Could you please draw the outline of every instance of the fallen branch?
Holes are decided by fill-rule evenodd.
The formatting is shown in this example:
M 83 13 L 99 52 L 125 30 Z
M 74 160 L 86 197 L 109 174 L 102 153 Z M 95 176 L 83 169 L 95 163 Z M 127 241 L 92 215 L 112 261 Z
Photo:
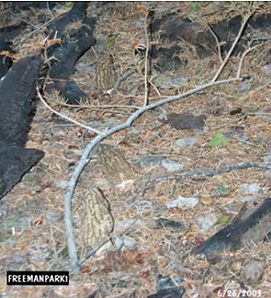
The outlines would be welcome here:
M 88 145 L 83 152 L 80 161 L 77 166 L 68 185 L 65 196 L 64 209 L 65 222 L 67 235 L 67 239 L 70 261 L 70 267 L 73 271 L 78 273 L 80 269 L 78 262 L 77 251 L 75 244 L 75 241 L 73 233 L 72 221 L 71 202 L 75 187 L 78 179 L 85 166 L 89 163 L 89 156 L 93 148 L 104 139 L 118 131 L 125 129 L 131 126 L 133 122 L 146 112 L 159 106 L 172 102 L 176 101 L 203 90 L 207 88 L 215 86 L 221 84 L 229 83 L 235 81 L 242 80 L 242 78 L 233 78 L 231 79 L 218 81 L 205 84 L 197 87 L 191 90 L 179 95 L 173 96 L 167 98 L 151 104 L 138 110 L 129 117 L 125 123 L 116 126 L 108 130 L 101 133 L 94 138 Z
M 145 89 L 144 87 L 145 93 L 144 102 L 144 106 L 146 106 L 148 105 L 149 95 L 149 89 L 150 85 L 148 79 L 149 81 L 149 58 L 150 60 L 149 53 L 149 41 L 147 29 L 147 20 L 149 13 L 150 12 L 146 12 L 145 14 L 144 21 L 144 32 L 146 41 L 145 52 L 145 59 L 144 78 L 144 83 Z
M 172 180 L 176 180 L 192 178 L 199 177 L 212 177 L 217 175 L 235 170 L 245 169 L 253 167 L 271 170 L 271 164 L 260 163 L 256 162 L 245 162 L 247 163 L 242 163 L 219 169 L 199 172 L 196 170 L 178 174 L 166 175 L 149 180 L 145 182 L 144 186 L 139 188 L 135 191 L 135 195 L 131 200 L 131 202 L 134 202 L 136 198 L 139 194 L 143 195 L 148 186 L 149 186 L 156 183 L 161 181 Z
M 150 110 L 168 103 L 176 101 L 186 97 L 210 87 L 222 84 L 229 83 L 236 81 L 242 81 L 239 70 L 235 78 L 218 81 L 216 80 L 225 66 L 237 43 L 243 31 L 245 25 L 252 14 L 252 13 L 246 16 L 246 17 L 234 42 L 227 56 L 211 82 L 195 88 L 182 94 L 169 97 L 140 108 L 127 119 L 125 123 L 116 126 L 106 131 L 99 133 L 87 146 L 83 152 L 80 161 L 76 167 L 70 180 L 65 194 L 64 211 L 66 229 L 67 239 L 70 261 L 70 269 L 76 273 L 80 273 L 80 266 L 83 262 L 84 258 L 82 260 L 78 261 L 77 251 L 74 238 L 72 222 L 71 201 L 77 181 L 84 168 L 88 163 L 91 152 L 96 145 L 109 136 L 115 133 L 131 126 L 133 122 L 146 112 Z M 233 166 L 227 168 L 209 172 L 202 175 L 208 176 L 208 173 L 214 175 L 235 169 Z M 247 167 L 262 165 L 257 163 L 245 163 Z M 159 180 L 151 180 L 145 185 L 147 186 Z M 176 179 L 184 178 L 185 174 L 181 174 Z M 240 165 L 238 165 L 240 169 L 244 167 L 244 163 Z M 267 165 L 265 168 L 271 168 L 271 166 Z M 61 118 L 64 115 L 58 114 Z M 163 177 L 158 178 L 159 179 L 163 180 Z M 88 127 L 87 129 L 94 130 Z M 188 173 L 186 178 L 189 178 Z M 192 177 L 196 173 L 193 173 Z M 41 96 L 38 92 L 39 97 Z M 146 68 L 145 73 L 146 75 Z
M 24 36 L 22 39 L 14 44 L 14 47 L 21 47 L 22 44 L 32 35 L 36 32 L 40 31 L 44 28 L 48 26 L 49 24 L 53 22 L 57 19 L 59 18 L 66 13 L 68 12 L 64 12 L 60 14 L 55 16 L 52 16 L 52 18 L 32 31 Z
M 215 82 L 219 76 L 221 72 L 227 63 L 233 51 L 236 46 L 237 43 L 240 38 L 247 23 L 251 16 L 253 15 L 254 11 L 252 11 L 246 16 L 235 40 L 231 48 L 223 62 L 212 80 L 212 82 Z
M 49 106 L 45 100 L 43 98 L 39 91 L 38 87 L 35 89 L 37 90 L 37 94 L 39 98 L 46 107 L 54 113 L 60 117 L 79 126 L 80 127 L 87 129 L 94 132 L 98 134 L 101 133 L 101 132 L 95 129 L 85 125 L 79 122 L 64 115 L 58 112 Z
M 80 266 L 81 265 L 90 257 L 100 248 L 106 243 L 111 240 L 108 238 L 110 237 L 106 237 L 104 238 L 88 252 L 87 252 L 83 258 L 78 261 L 78 265 Z

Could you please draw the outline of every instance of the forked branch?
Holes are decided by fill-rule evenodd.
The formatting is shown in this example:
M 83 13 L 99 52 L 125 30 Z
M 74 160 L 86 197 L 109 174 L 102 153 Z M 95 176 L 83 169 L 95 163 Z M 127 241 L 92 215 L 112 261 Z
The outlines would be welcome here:
M 246 16 L 238 34 L 227 56 L 211 82 L 197 87 L 184 93 L 174 96 L 172 96 L 142 107 L 135 112 L 123 123 L 103 132 L 97 132 L 98 134 L 86 147 L 83 152 L 80 160 L 68 184 L 65 195 L 64 211 L 67 239 L 70 261 L 70 269 L 77 273 L 80 271 L 80 266 L 86 258 L 78 261 L 77 251 L 73 231 L 72 221 L 71 202 L 78 179 L 84 168 L 88 164 L 91 152 L 96 145 L 109 136 L 121 130 L 129 128 L 133 123 L 137 119 L 146 112 L 150 110 L 168 103 L 176 101 L 208 88 L 218 85 L 243 80 L 240 76 L 240 66 L 239 68 L 236 77 L 225 80 L 216 81 L 217 79 L 230 57 L 238 41 L 249 18 L 251 17 L 252 13 Z M 42 102 L 49 108 L 48 106 L 37 89 L 38 95 Z M 86 127 L 88 130 L 96 131 L 90 127 Z M 242 58 L 240 64 L 244 63 Z M 64 117 L 59 112 L 59 116 Z M 245 52 L 244 58 L 247 52 Z M 150 183 L 154 183 L 152 180 Z

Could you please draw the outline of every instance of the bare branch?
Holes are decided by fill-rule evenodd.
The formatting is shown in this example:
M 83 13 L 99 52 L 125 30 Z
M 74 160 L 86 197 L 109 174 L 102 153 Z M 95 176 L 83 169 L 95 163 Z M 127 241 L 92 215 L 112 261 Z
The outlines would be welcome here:
M 39 91 L 38 87 L 35 89 L 37 90 L 37 94 L 39 98 L 46 107 L 54 113 L 60 117 L 81 127 L 89 130 L 94 132 L 98 134 L 101 133 L 101 132 L 97 130 L 83 124 L 60 113 L 55 110 L 49 106 L 43 98 Z
M 90 251 L 86 253 L 84 257 L 78 261 L 78 265 L 80 266 L 81 265 L 90 257 L 100 248 L 106 243 L 111 240 L 108 238 L 110 237 L 106 237 L 102 239 L 101 242 L 94 246 Z
M 64 211 L 68 247 L 69 251 L 70 263 L 70 268 L 76 272 L 80 272 L 80 268 L 78 262 L 77 251 L 73 232 L 72 221 L 71 202 L 75 187 L 78 179 L 82 171 L 89 161 L 89 156 L 93 148 L 104 139 L 116 132 L 127 128 L 131 126 L 133 122 L 145 112 L 157 107 L 183 98 L 198 92 L 207 88 L 221 84 L 229 83 L 238 80 L 242 80 L 239 78 L 234 78 L 230 79 L 213 82 L 211 82 L 195 88 L 194 89 L 178 95 L 169 97 L 141 108 L 134 113 L 129 117 L 125 123 L 116 126 L 106 131 L 101 133 L 94 138 L 87 146 L 83 152 L 80 161 L 75 169 L 66 191 L 65 198 L 64 207 L 65 213 Z
M 237 43 L 240 38 L 246 24 L 253 13 L 253 11 L 245 17 L 242 25 L 229 52 L 220 67 L 212 81 L 208 83 L 195 88 L 179 95 L 171 96 L 148 105 L 148 86 L 149 82 L 148 73 L 148 56 L 149 44 L 147 32 L 147 13 L 144 22 L 144 27 L 146 39 L 145 56 L 145 72 L 144 76 L 145 88 L 145 97 L 144 102 L 145 106 L 140 108 L 129 117 L 126 122 L 116 126 L 106 131 L 100 132 L 89 127 L 81 124 L 55 111 L 47 104 L 40 94 L 38 88 L 37 91 L 39 97 L 45 106 L 58 115 L 63 118 L 89 130 L 95 131 L 98 135 L 87 145 L 82 154 L 81 158 L 72 175 L 65 193 L 64 210 L 64 217 L 66 228 L 66 232 L 70 261 L 70 269 L 77 273 L 80 272 L 80 266 L 88 256 L 90 256 L 102 245 L 109 240 L 106 238 L 100 243 L 85 257 L 79 261 L 78 258 L 73 231 L 71 206 L 72 198 L 78 179 L 84 168 L 88 164 L 91 152 L 96 145 L 109 136 L 115 133 L 131 126 L 133 122 L 146 112 L 150 110 L 168 103 L 176 101 L 208 88 L 218 85 L 243 80 L 240 77 L 241 69 L 240 65 L 236 77 L 234 78 L 224 80 L 216 81 L 229 59 Z M 246 54 L 253 49 L 248 49 L 243 55 L 241 62 L 242 63 Z M 259 164 L 246 164 L 245 166 L 259 166 Z M 223 169 L 224 172 L 232 169 L 232 166 L 227 169 Z M 218 170 L 212 173 L 222 173 Z M 153 181 L 149 181 L 149 183 L 153 183 L 158 180 Z M 182 173 L 179 178 L 183 178 Z M 240 165 L 242 169 L 244 165 Z
M 212 170 L 208 171 L 199 172 L 193 171 L 177 174 L 161 176 L 146 182 L 145 187 L 146 188 L 150 185 L 156 183 L 160 181 L 179 179 L 189 178 L 198 177 L 212 177 L 216 175 L 228 172 L 235 170 L 245 169 L 253 167 L 264 169 L 271 170 L 271 165 L 266 163 L 250 162 L 246 162 L 244 163 L 238 164 L 223 168 L 211 171 Z
M 214 37 L 215 38 L 218 50 L 218 54 L 220 59 L 220 62 L 223 63 L 223 60 L 221 50 L 221 45 L 223 45 L 223 43 L 220 43 L 220 42 L 217 36 L 213 30 L 208 23 L 207 25 L 206 23 L 206 26 Z
M 54 100 L 50 98 L 46 98 L 47 101 L 50 101 L 54 103 L 55 104 L 67 107 L 69 107 L 81 109 L 93 109 L 97 110 L 104 109 L 121 108 L 126 109 L 137 109 L 141 108 L 139 106 L 129 105 L 94 105 L 87 101 L 85 99 L 80 101 L 79 105 L 77 104 L 69 104 L 63 101 L 58 99 Z
M 148 55 L 149 51 L 149 42 L 147 28 L 147 24 L 148 12 L 145 13 L 144 24 L 144 30 L 146 42 L 145 53 L 145 64 L 144 77 L 144 81 L 145 89 L 144 87 L 145 93 L 144 102 L 144 106 L 147 106 L 148 104 L 149 89 L 148 74 L 149 69 L 148 68 L 148 63 L 149 59 Z
M 17 45 L 20 47 L 27 39 L 28 38 L 36 32 L 41 30 L 42 29 L 46 27 L 56 19 L 60 17 L 64 14 L 68 12 L 64 12 L 60 14 L 52 17 L 52 18 L 43 24 L 32 31 L 30 33 L 26 34 L 24 38 L 20 40 L 20 42 L 15 43 L 14 46 L 18 46 Z
M 245 51 L 242 55 L 239 65 L 238 71 L 237 73 L 237 77 L 240 77 L 241 75 L 241 71 L 243 64 L 244 59 L 247 54 L 255 49 L 260 46 L 262 45 L 260 44 L 253 47 L 250 47 L 247 49 Z
M 221 72 L 227 63 L 232 53 L 236 46 L 236 45 L 240 38 L 247 23 L 250 17 L 253 15 L 254 11 L 252 12 L 251 12 L 246 16 L 240 29 L 237 36 L 236 37 L 234 42 L 225 59 L 221 65 L 217 72 L 212 80 L 212 82 L 215 82 L 219 76 Z

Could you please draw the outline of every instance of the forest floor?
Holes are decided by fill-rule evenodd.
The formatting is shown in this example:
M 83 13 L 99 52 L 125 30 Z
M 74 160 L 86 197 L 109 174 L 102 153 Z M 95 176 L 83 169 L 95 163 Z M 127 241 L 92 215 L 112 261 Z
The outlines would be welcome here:
M 85 147 L 96 135 L 55 116 L 39 100 L 26 147 L 43 150 L 46 156 L 1 200 L 0 211 L 1 232 L 0 237 L 0 297 L 145 297 L 158 291 L 157 280 L 159 274 L 175 279 L 175 286 L 182 286 L 185 290 L 183 297 L 232 297 L 241 290 L 249 297 L 269 297 L 271 290 L 271 241 L 267 240 L 257 244 L 248 243 L 245 247 L 235 252 L 221 254 L 219 262 L 213 262 L 202 255 L 194 256 L 190 254 L 191 249 L 230 223 L 244 206 L 248 210 L 270 195 L 270 172 L 254 168 L 226 173 L 209 178 L 174 180 L 159 182 L 148 188 L 144 194 L 131 203 L 132 192 L 113 187 L 104 178 L 96 159 L 91 159 L 79 179 L 73 199 L 73 214 L 74 232 L 79 255 L 83 256 L 83 245 L 80 236 L 83 191 L 94 185 L 98 185 L 110 203 L 116 227 L 114 232 L 126 241 L 122 250 L 112 251 L 109 243 L 82 265 L 82 274 L 70 275 L 70 286 L 32 287 L 6 286 L 6 270 L 61 270 L 68 267 L 69 263 L 64 221 L 64 209 L 65 183 L 69 181 Z M 250 76 L 250 80 L 219 85 L 146 112 L 128 129 L 120 131 L 106 139 L 105 143 L 117 146 L 138 175 L 155 177 L 169 173 L 163 164 L 141 164 L 144 156 L 159 156 L 183 165 L 184 172 L 194 169 L 215 169 L 249 161 L 263 162 L 271 155 L 270 76 L 263 71 L 270 46 L 270 41 L 246 55 L 241 73 Z M 136 72 L 122 83 L 117 94 L 100 96 L 95 88 L 95 66 L 100 53 L 105 50 L 108 38 L 114 36 L 114 43 L 108 50 L 113 54 L 116 71 L 119 75 L 139 64 L 133 54 L 135 45 L 145 44 L 144 23 L 144 13 L 135 2 L 122 2 L 110 3 L 96 2 L 89 5 L 88 14 L 98 18 L 94 34 L 98 44 L 82 57 L 76 66 L 77 72 L 71 77 L 89 97 L 89 104 L 76 107 L 65 106 L 52 99 L 49 104 L 59 112 L 80 122 L 102 130 L 125 121 L 134 111 L 144 103 L 144 77 Z M 177 71 L 159 72 L 154 70 L 152 81 L 163 97 L 175 95 L 211 81 L 221 63 L 217 55 L 201 59 L 191 52 L 186 64 Z M 205 13 L 218 10 L 212 17 L 206 17 L 210 23 L 231 17 L 230 3 L 196 2 L 147 2 L 143 5 L 155 6 L 158 16 L 174 11 L 181 17 L 188 17 L 194 21 L 203 22 Z M 195 116 L 205 114 L 207 118 L 203 129 L 191 129 L 177 130 L 160 121 L 169 113 L 183 113 Z M 240 57 L 232 56 L 219 79 L 234 77 L 238 69 Z M 180 197 L 198 199 L 196 206 L 185 208 L 168 208 L 167 204 Z M 229 146 L 217 147 L 207 146 L 218 130 L 229 140 Z M 181 223 L 182 228 L 155 228 L 154 221 L 160 218 L 165 218 Z M 18 57 L 26 55 L 28 48 L 44 36 L 42 32 L 37 32 L 23 45 Z M 34 10 L 15 17 L 22 17 L 34 23 L 38 21 L 38 14 L 50 14 L 45 10 L 36 12 Z M 162 87 L 167 78 L 185 78 L 181 86 Z M 189 136 L 194 143 L 180 148 L 175 141 Z M 257 261 L 263 268 L 262 273 L 259 268 L 244 270 L 249 261 Z M 256 192 L 244 191 L 243 184 L 259 185 Z M 159 94 L 151 87 L 150 103 L 159 100 Z M 271 3 L 265 2 L 263 11 L 271 10 Z M 236 114 L 230 113 L 241 108 L 243 112 Z M 98 288 L 101 293 L 91 296 Z

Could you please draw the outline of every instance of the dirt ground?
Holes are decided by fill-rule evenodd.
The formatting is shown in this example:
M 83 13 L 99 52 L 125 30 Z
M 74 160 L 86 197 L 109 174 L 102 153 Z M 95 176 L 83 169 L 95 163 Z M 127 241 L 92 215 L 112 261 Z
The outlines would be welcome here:
M 226 173 L 210 178 L 171 180 L 157 183 L 149 187 L 144 194 L 131 203 L 132 190 L 122 190 L 109 184 L 101 172 L 97 159 L 91 159 L 78 180 L 72 204 L 74 229 L 79 256 L 83 256 L 84 251 L 80 234 L 80 225 L 83 208 L 82 201 L 84 190 L 94 185 L 98 185 L 110 203 L 116 227 L 114 232 L 121 239 L 125 239 L 125 246 L 114 252 L 108 243 L 82 265 L 81 274 L 70 276 L 70 286 L 32 287 L 6 286 L 6 270 L 63 270 L 69 266 L 64 220 L 64 206 L 65 186 L 70 179 L 85 147 L 96 135 L 53 115 L 42 103 L 38 102 L 36 115 L 31 126 L 26 147 L 45 151 L 45 157 L 1 200 L 0 211 L 1 232 L 0 237 L 0 297 L 145 297 L 158 291 L 157 278 L 159 274 L 175 279 L 175 286 L 182 286 L 185 290 L 183 297 L 269 297 L 271 292 L 271 243 L 269 239 L 257 244 L 249 243 L 243 248 L 233 253 L 223 253 L 217 262 L 202 255 L 194 256 L 190 254 L 191 249 L 224 227 L 236 217 L 246 202 L 247 195 L 252 199 L 244 206 L 248 210 L 270 195 L 270 172 L 254 168 Z M 149 177 L 164 175 L 169 172 L 160 164 L 141 167 L 140 162 L 144 156 L 161 156 L 183 165 L 183 172 L 198 168 L 216 169 L 239 163 L 250 161 L 264 162 L 270 154 L 271 136 L 270 100 L 270 76 L 263 70 L 270 50 L 270 41 L 266 41 L 245 57 L 241 73 L 250 76 L 250 80 L 225 84 L 209 88 L 185 98 L 146 112 L 128 129 L 115 133 L 103 142 L 116 146 L 123 154 L 138 175 Z M 76 65 L 77 72 L 71 77 L 89 97 L 89 103 L 74 108 L 60 104 L 55 97 L 48 102 L 55 110 L 80 122 L 102 130 L 123 122 L 144 103 L 144 77 L 137 72 L 122 83 L 117 94 L 100 96 L 95 88 L 95 66 L 100 53 L 106 49 L 109 37 L 115 36 L 113 44 L 108 49 L 113 55 L 116 72 L 120 75 L 139 63 L 133 53 L 136 46 L 146 43 L 144 32 L 144 12 L 136 2 L 124 2 L 108 3 L 96 2 L 89 5 L 88 14 L 98 19 L 95 29 L 96 46 L 85 54 Z M 158 89 L 162 97 L 175 95 L 211 81 L 221 63 L 218 55 L 200 59 L 192 50 L 188 50 L 186 64 L 177 71 L 160 72 L 154 69 L 151 79 L 156 88 L 151 87 L 150 102 L 159 101 Z M 139 4 L 156 8 L 156 18 L 173 11 L 182 16 L 201 23 L 214 23 L 241 13 L 231 2 L 145 2 Z M 203 114 L 208 116 L 203 130 L 192 129 L 177 130 L 159 121 L 169 113 L 184 113 L 196 116 Z M 38 11 L 22 12 L 16 15 L 7 12 L 2 27 L 12 20 L 23 18 L 34 24 L 39 24 L 39 13 L 50 19 L 51 14 L 46 9 Z M 27 39 L 18 50 L 17 59 L 30 54 L 36 42 L 46 38 L 41 29 Z M 166 204 L 180 197 L 198 198 L 198 204 L 190 208 L 167 208 Z M 235 77 L 241 57 L 231 57 L 219 79 Z M 220 130 L 231 143 L 225 147 L 209 147 L 208 143 L 215 135 Z M 154 228 L 154 220 L 164 218 L 183 223 L 181 228 Z M 163 82 L 170 78 L 185 78 L 184 83 L 180 86 L 163 87 Z M 200 220 L 212 215 L 217 219 L 206 231 L 200 227 Z M 178 147 L 175 140 L 190 137 L 195 141 L 192 146 Z M 240 185 L 256 183 L 260 190 L 254 194 L 243 190 Z M 264 2 L 258 13 L 270 11 L 271 3 Z M 257 261 L 259 265 L 246 269 L 249 261 Z M 230 115 L 238 108 L 242 109 L 242 114 Z M 217 220 L 223 216 L 229 219 L 225 222 Z M 100 294 L 91 296 L 99 288 Z M 248 295 L 240 296 L 240 289 Z M 211 11 L 215 13 L 211 16 L 204 16 Z

